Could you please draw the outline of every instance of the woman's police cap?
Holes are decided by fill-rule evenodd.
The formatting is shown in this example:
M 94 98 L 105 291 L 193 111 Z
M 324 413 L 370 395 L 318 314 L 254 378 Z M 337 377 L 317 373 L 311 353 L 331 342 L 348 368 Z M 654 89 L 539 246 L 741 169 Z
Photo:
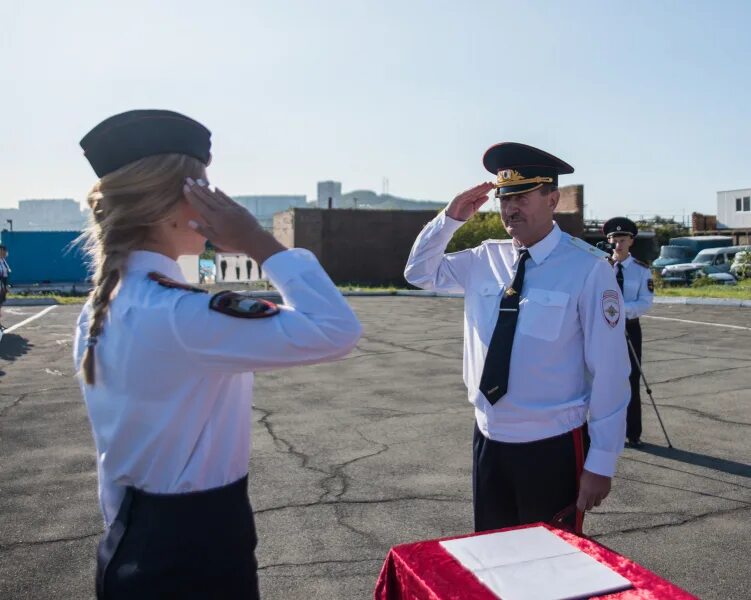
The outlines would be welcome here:
M 632 237 L 636 236 L 638 232 L 638 227 L 633 221 L 625 217 L 614 217 L 605 222 L 603 226 L 603 232 L 607 238 L 607 236 L 616 235 L 614 236 L 623 235 L 628 235 Z
M 496 196 L 507 196 L 535 190 L 546 184 L 557 185 L 558 175 L 574 173 L 574 169 L 571 165 L 544 151 L 524 144 L 511 142 L 503 142 L 490 147 L 485 153 L 483 159 L 483 164 L 488 171 L 497 176 Z
M 192 156 L 208 166 L 210 159 L 211 133 L 206 127 L 184 115 L 172 111 L 160 110 L 134 110 L 115 115 L 103 121 L 86 134 L 80 142 L 86 157 L 98 177 L 102 177 L 128 164 L 149 156 L 174 153 Z

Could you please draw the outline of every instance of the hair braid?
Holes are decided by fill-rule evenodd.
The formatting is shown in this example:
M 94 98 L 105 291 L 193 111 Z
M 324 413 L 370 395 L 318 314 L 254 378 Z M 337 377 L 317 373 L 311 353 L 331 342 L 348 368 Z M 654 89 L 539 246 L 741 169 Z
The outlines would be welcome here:
M 183 155 L 169 154 L 148 157 L 127 165 L 99 180 L 89 193 L 87 200 L 91 210 L 89 225 L 78 240 L 83 243 L 95 272 L 93 278 L 94 286 L 89 299 L 90 311 L 86 344 L 80 367 L 85 384 L 93 385 L 96 379 L 95 349 L 101 335 L 115 290 L 124 277 L 130 253 L 139 248 L 147 241 L 153 227 L 168 218 L 170 212 L 183 197 L 182 188 L 186 177 L 205 178 L 205 166 L 197 159 Z
M 127 254 L 121 253 L 106 253 L 106 246 L 102 246 L 104 258 L 99 267 L 95 279 L 95 286 L 90 295 L 91 303 L 91 314 L 89 324 L 87 346 L 82 359 L 81 367 L 84 377 L 84 381 L 88 384 L 94 384 L 96 371 L 94 358 L 95 347 L 102 332 L 112 295 L 123 274 Z

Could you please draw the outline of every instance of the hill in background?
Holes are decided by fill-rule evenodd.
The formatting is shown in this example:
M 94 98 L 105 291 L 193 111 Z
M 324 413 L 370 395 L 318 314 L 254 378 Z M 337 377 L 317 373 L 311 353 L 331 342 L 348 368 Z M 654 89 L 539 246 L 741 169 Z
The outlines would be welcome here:
M 402 198 L 388 194 L 378 194 L 369 190 L 355 190 L 341 195 L 341 199 L 337 199 L 336 208 L 350 208 L 367 209 L 390 210 L 440 210 L 446 206 L 446 202 L 433 201 L 427 200 L 413 200 Z

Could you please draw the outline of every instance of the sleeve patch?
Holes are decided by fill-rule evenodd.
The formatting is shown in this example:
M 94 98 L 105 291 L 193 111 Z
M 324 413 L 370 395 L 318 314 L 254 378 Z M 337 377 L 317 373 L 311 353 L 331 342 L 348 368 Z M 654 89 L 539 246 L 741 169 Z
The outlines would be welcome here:
M 654 291 L 654 283 L 653 279 L 649 278 L 647 282 L 647 287 L 649 291 L 653 293 Z
M 209 293 L 205 290 L 186 283 L 176 281 L 158 272 L 150 272 L 147 277 L 153 281 L 166 288 L 177 289 L 199 293 Z
M 619 321 L 621 313 L 620 301 L 618 294 L 615 290 L 607 290 L 603 292 L 602 299 L 602 312 L 606 322 L 611 328 L 615 328 Z
M 269 301 L 254 297 L 245 292 L 225 291 L 215 294 L 211 299 L 209 305 L 210 309 L 233 317 L 242 318 L 262 318 L 271 317 L 278 314 L 281 311 L 277 305 Z

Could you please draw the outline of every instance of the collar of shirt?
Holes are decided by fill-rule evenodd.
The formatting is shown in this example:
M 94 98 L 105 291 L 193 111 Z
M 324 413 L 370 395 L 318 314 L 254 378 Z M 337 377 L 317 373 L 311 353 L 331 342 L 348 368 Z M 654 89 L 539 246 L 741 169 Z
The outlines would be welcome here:
M 629 267 L 632 262 L 633 264 L 633 257 L 629 254 L 626 259 L 622 260 L 624 261 L 617 262 L 614 264 L 620 264 L 622 265 L 624 269 Z
M 145 272 L 157 272 L 169 278 L 182 283 L 187 283 L 182 271 L 177 262 L 163 254 L 149 251 L 139 250 L 131 252 L 128 260 L 127 269 L 128 273 Z
M 528 248 L 530 256 L 537 265 L 542 264 L 561 240 L 561 231 L 558 225 L 554 221 L 552 230 L 541 240 L 532 246 Z M 520 247 L 519 249 L 514 241 L 512 245 L 514 250 L 514 261 L 518 260 Z

